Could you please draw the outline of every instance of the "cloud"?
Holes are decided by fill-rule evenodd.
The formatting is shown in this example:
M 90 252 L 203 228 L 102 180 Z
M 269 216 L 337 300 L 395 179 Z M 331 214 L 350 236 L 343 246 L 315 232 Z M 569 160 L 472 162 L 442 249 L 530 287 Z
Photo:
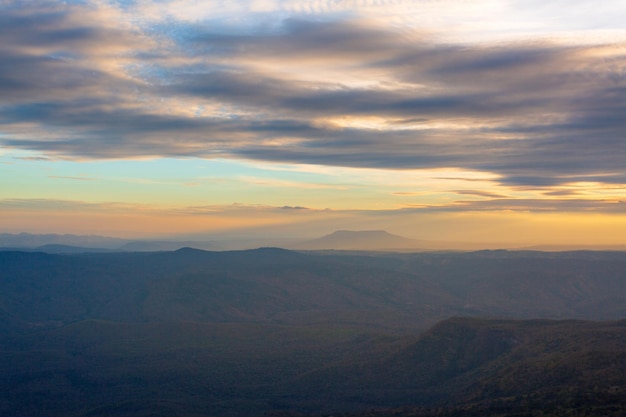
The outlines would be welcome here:
M 189 228 L 193 230 L 193 219 L 197 219 L 209 229 L 215 227 L 215 221 L 238 219 L 250 220 L 247 224 L 262 223 L 271 220 L 278 223 L 293 224 L 302 222 L 343 219 L 347 221 L 353 221 L 361 228 L 368 224 L 367 218 L 378 218 L 385 225 L 384 219 L 404 218 L 409 219 L 414 215 L 421 215 L 455 213 L 488 213 L 581 214 L 598 214 L 609 215 L 626 213 L 626 201 L 614 199 L 550 198 L 545 199 L 535 198 L 494 198 L 482 200 L 459 200 L 440 205 L 424 204 L 405 204 L 403 208 L 393 209 L 363 210 L 344 209 L 332 210 L 288 205 L 278 206 L 259 204 L 248 204 L 236 203 L 225 205 L 201 205 L 164 207 L 155 205 L 117 202 L 91 202 L 67 200 L 41 199 L 0 199 L 0 211 L 8 215 L 14 212 L 37 215 L 42 217 L 60 215 L 70 217 L 74 215 L 123 217 L 140 216 L 147 222 L 152 218 L 188 218 Z M 241 227 L 234 223 L 230 226 L 237 228 Z
M 589 213 L 622 214 L 626 213 L 626 201 L 611 199 L 554 199 L 556 198 L 544 199 L 504 198 L 497 198 L 486 200 L 464 200 L 456 201 L 451 204 L 435 206 L 420 206 L 411 210 L 416 210 L 428 212 L 467 212 L 476 211 L 495 212 L 499 211 L 516 212 L 555 213 Z
M 28 213 L 46 213 L 50 215 L 61 213 L 68 215 L 81 213 L 120 216 L 138 215 L 149 218 L 150 216 L 165 217 L 171 216 L 182 217 L 188 216 L 213 218 L 228 217 L 246 218 L 262 220 L 266 216 L 279 218 L 286 212 L 293 212 L 296 216 L 298 212 L 323 213 L 329 210 L 317 210 L 301 206 L 275 206 L 259 204 L 248 204 L 236 203 L 225 205 L 201 205 L 164 207 L 159 205 L 116 202 L 94 202 L 71 200 L 49 199 L 0 199 L 0 212 L 22 211 Z
M 46 157 L 36 156 L 30 156 L 28 157 L 13 157 L 13 159 L 28 161 L 46 162 L 51 161 L 51 159 Z
M 481 197 L 498 198 L 505 198 L 506 196 L 499 194 L 485 191 L 477 190 L 454 190 L 454 193 L 464 195 L 468 195 Z
M 582 194 L 578 191 L 565 189 L 567 190 L 559 190 L 547 191 L 543 193 L 544 195 L 549 196 L 573 196 Z
M 117 203 L 113 202 L 98 203 L 81 201 L 48 199 L 26 199 L 0 199 L 0 209 L 4 211 L 17 210 L 40 212 L 49 213 L 60 212 L 69 213 L 84 212 L 88 213 L 93 212 L 126 212 L 144 210 L 150 207 L 146 205 Z
M 205 21 L 170 20 L 166 31 L 164 20 L 132 24 L 121 10 L 101 4 L 62 4 L 52 1 L 30 6 L 12 7 L 12 2 L 0 4 L 0 125 L 0 146 L 42 152 L 46 157 L 87 158 L 128 158 L 169 156 L 230 157 L 286 163 L 402 170 L 448 167 L 493 173 L 504 186 L 542 188 L 583 181 L 626 185 L 625 149 L 626 115 L 626 56 L 621 45 L 580 45 L 532 41 L 497 44 L 474 44 L 443 42 L 416 27 L 412 32 L 356 15 L 331 14 L 325 19 L 288 17 L 275 24 L 237 31 L 207 25 Z M 364 122 L 373 118 L 378 121 L 374 128 Z M 351 120 L 351 126 L 337 120 Z

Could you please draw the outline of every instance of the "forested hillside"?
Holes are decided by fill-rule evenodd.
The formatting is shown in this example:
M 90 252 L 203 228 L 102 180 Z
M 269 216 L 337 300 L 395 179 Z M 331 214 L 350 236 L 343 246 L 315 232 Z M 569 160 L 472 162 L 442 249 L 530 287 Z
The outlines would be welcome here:
M 615 319 L 626 317 L 626 254 L 619 252 L 575 252 L 555 254 L 536 252 L 505 252 L 390 254 L 332 252 L 295 252 L 277 249 L 225 252 L 211 252 L 183 249 L 173 252 L 137 253 L 93 253 L 60 255 L 8 251 L 0 252 L 0 313 L 7 316 L 7 323 L 27 329 L 65 324 L 87 319 L 97 319 L 127 322 L 165 321 L 242 322 L 289 324 L 340 323 L 389 330 L 423 330 L 443 318 L 465 315 L 485 317 Z
M 0 254 L 0 416 L 244 416 L 348 413 L 357 416 L 493 416 L 536 415 L 617 416 L 624 410 L 626 394 L 626 321 L 618 320 L 626 315 L 626 253 L 578 252 L 567 253 L 505 252 L 390 254 L 334 252 L 296 252 L 274 249 L 233 252 L 209 252 L 185 249 L 174 252 L 148 253 L 93 253 L 60 255 L 6 251 Z

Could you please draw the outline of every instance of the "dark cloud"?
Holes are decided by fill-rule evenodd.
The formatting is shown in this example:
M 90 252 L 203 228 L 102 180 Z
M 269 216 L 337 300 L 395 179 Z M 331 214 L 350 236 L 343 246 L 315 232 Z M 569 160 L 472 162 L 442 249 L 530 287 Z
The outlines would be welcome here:
M 36 156 L 34 157 L 17 157 L 13 158 L 13 159 L 29 161 L 44 162 L 52 161 L 51 160 L 51 159 L 46 157 Z
M 578 199 L 531 199 L 498 198 L 475 201 L 461 200 L 445 205 L 406 205 L 404 209 L 374 210 L 317 210 L 300 206 L 273 206 L 235 203 L 227 205 L 190 206 L 171 209 L 166 209 L 138 204 L 126 204 L 107 202 L 96 203 L 79 201 L 46 199 L 0 199 L 0 208 L 8 210 L 74 212 L 111 212 L 131 213 L 137 210 L 145 211 L 150 209 L 152 213 L 158 214 L 195 215 L 200 216 L 239 212 L 243 215 L 251 215 L 274 212 L 279 213 L 291 212 L 296 213 L 323 213 L 352 214 L 366 217 L 399 217 L 413 213 L 478 212 L 491 212 L 496 211 L 519 212 L 552 213 L 593 213 L 622 214 L 626 213 L 626 201 Z
M 501 199 L 478 200 L 465 200 L 457 201 L 451 204 L 442 206 L 422 206 L 406 209 L 406 210 L 430 212 L 440 212 L 459 211 L 463 212 L 472 211 L 490 211 L 533 212 L 557 213 L 565 212 L 626 213 L 626 201 L 622 201 L 595 199 L 534 199 L 512 198 L 499 198 Z
M 45 0 L 36 2 L 19 2 L 19 7 L 13 8 L 1 5 L 3 12 L 0 16 L 0 38 L 4 41 L 2 46 L 20 50 L 24 47 L 33 47 L 40 51 L 62 51 L 84 53 L 88 49 L 95 47 L 108 47 L 121 46 L 125 43 L 132 42 L 132 35 L 113 26 L 98 25 L 102 20 L 98 21 L 95 11 L 87 5 L 74 4 L 74 5 Z
M 599 212 L 622 213 L 626 212 L 626 202 L 622 201 L 604 200 L 574 199 L 558 199 L 554 200 L 534 199 L 495 199 L 497 200 L 485 201 L 459 202 L 458 205 L 466 209 L 489 210 L 499 209 L 521 211 L 527 210 L 528 211 L 577 212 L 583 211 L 594 212 Z
M 566 190 L 559 190 L 547 191 L 543 193 L 544 195 L 549 196 L 573 196 L 582 194 L 578 191 L 565 189 Z
M 198 25 L 188 25 L 168 40 L 153 32 L 121 30 L 101 22 L 95 12 L 86 6 L 45 3 L 21 7 L 0 6 L 0 145 L 72 157 L 117 158 L 144 156 L 231 156 L 271 161 L 339 166 L 402 169 L 450 167 L 492 172 L 504 186 L 544 188 L 581 181 L 626 184 L 626 57 L 610 51 L 608 46 L 563 46 L 546 43 L 516 43 L 494 46 L 466 46 L 437 43 L 427 37 L 402 33 L 391 28 L 371 27 L 360 21 L 311 21 L 287 19 L 282 26 L 247 34 L 219 33 Z M 388 123 L 378 128 L 340 125 L 336 119 L 373 116 Z M 304 71 L 320 67 L 346 73 L 345 79 L 322 79 Z M 199 105 L 210 109 L 199 115 L 192 110 Z M 277 71 L 283 65 L 303 72 Z M 601 49 L 604 59 L 594 58 Z M 353 78 L 370 83 L 352 83 Z
M 464 195 L 469 195 L 481 197 L 498 198 L 506 198 L 506 196 L 499 194 L 485 191 L 477 190 L 454 190 L 453 192 L 457 194 Z
M 316 60 L 342 62 L 352 66 L 364 59 L 374 62 L 393 57 L 394 51 L 401 51 L 401 45 L 407 41 L 401 34 L 391 31 L 373 28 L 354 20 L 330 21 L 316 21 L 288 18 L 279 27 L 268 30 L 263 33 L 241 34 L 214 32 L 211 27 L 197 26 L 190 27 L 186 35 L 177 40 L 196 54 L 209 54 L 265 59 L 279 59 L 287 62 L 298 61 L 303 59 L 312 62 Z

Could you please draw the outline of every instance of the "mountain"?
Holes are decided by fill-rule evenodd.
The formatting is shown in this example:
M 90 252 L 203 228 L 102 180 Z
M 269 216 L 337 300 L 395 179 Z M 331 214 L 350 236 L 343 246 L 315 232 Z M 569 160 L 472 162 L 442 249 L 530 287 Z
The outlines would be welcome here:
M 346 397 L 361 404 L 359 408 L 373 410 L 366 413 L 355 413 L 350 416 L 376 417 L 519 416 L 535 415 L 562 416 L 623 416 L 626 408 L 626 321 L 604 322 L 532 320 L 523 321 L 470 319 L 457 317 L 440 322 L 414 341 L 396 351 L 387 353 L 367 363 L 343 362 L 307 374 L 291 385 L 302 390 L 298 395 L 323 397 L 331 403 L 341 403 Z M 383 407 L 403 407 L 387 410 Z
M 394 335 L 371 333 L 345 326 L 290 326 L 269 324 L 174 322 L 129 323 L 89 320 L 2 339 L 0 369 L 0 414 L 18 417 L 38 415 L 87 417 L 172 416 L 233 416 L 345 415 L 418 417 L 487 416 L 622 416 L 626 408 L 626 320 L 607 322 L 532 320 L 526 321 L 453 318 L 440 322 L 421 335 Z
M 341 250 L 364 251 L 387 251 L 406 252 L 429 251 L 475 251 L 487 248 L 513 248 L 517 246 L 508 242 L 494 243 L 451 241 L 417 240 L 395 235 L 382 230 L 358 231 L 340 230 L 319 238 L 302 242 L 292 243 L 286 242 L 284 247 L 295 250 Z
M 339 230 L 319 238 L 294 245 L 290 248 L 304 250 L 327 250 L 331 249 L 340 250 L 370 250 L 374 251 L 381 250 L 403 250 L 410 249 L 415 250 L 419 248 L 420 242 L 415 240 L 392 234 L 382 230 L 358 231 Z
M 0 308 L 18 323 L 25 323 L 24 330 L 91 319 L 131 322 L 163 321 L 242 322 L 300 325 L 319 323 L 347 324 L 375 330 L 402 331 L 422 330 L 445 317 L 464 315 L 498 318 L 615 319 L 626 317 L 626 252 L 582 252 L 560 253 L 490 251 L 468 253 L 387 253 L 297 252 L 274 248 L 241 251 L 213 252 L 185 248 L 174 252 L 151 252 L 59 254 L 12 251 L 0 252 Z
M 67 245 L 57 244 L 50 244 L 46 245 L 40 246 L 32 249 L 32 251 L 38 251 L 47 253 L 66 254 L 76 253 L 97 252 L 105 252 L 112 251 L 112 249 L 101 248 L 83 247 Z
M 440 318 L 439 306 L 452 305 L 456 302 L 439 285 L 404 272 L 391 270 L 375 259 L 310 255 L 274 248 L 227 252 L 209 252 L 188 248 L 173 252 L 151 253 L 93 253 L 60 255 L 23 252 L 0 252 L 0 306 L 6 306 L 6 311 L 37 327 L 88 319 L 117 320 L 136 322 L 159 320 L 185 320 L 219 322 L 259 322 L 292 323 L 344 322 L 369 326 L 425 326 Z
M 143 241 L 131 241 L 119 247 L 117 250 L 131 252 L 148 252 L 169 251 L 173 251 L 187 247 L 204 250 L 221 250 L 222 248 L 220 245 L 214 242 L 192 241 L 162 241 L 147 240 Z
M 107 251 L 144 252 L 172 251 L 185 247 L 191 247 L 206 250 L 223 250 L 217 242 L 199 241 L 132 240 L 90 235 L 86 236 L 82 235 L 36 234 L 23 233 L 17 234 L 1 233 L 0 238 L 0 250 L 34 250 L 49 253 L 73 253 Z
M 90 248 L 115 249 L 128 242 L 128 240 L 116 238 L 92 235 L 53 234 L 38 234 L 22 233 L 16 234 L 4 233 L 0 233 L 0 247 L 11 248 L 31 248 L 44 247 L 47 245 L 59 245 Z
M 618 417 L 626 410 L 626 254 L 622 252 L 585 252 L 483 251 L 467 253 L 425 253 L 294 251 L 276 248 L 221 252 L 182 248 L 172 252 L 51 253 L 18 251 L 0 251 L 0 414 L 18 417 L 36 415 L 86 417 L 172 416 L 221 417 L 288 415 L 290 411 L 312 415 L 338 415 L 372 410 L 367 416 L 427 417 L 561 415 Z

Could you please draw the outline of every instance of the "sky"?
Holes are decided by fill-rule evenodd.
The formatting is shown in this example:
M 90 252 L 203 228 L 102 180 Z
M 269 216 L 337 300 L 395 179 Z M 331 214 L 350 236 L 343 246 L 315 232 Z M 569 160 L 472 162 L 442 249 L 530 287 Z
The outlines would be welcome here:
M 95 234 L 131 238 L 269 235 L 280 237 L 316 237 L 339 229 L 384 230 L 411 238 L 442 241 L 529 244 L 626 245 L 626 2 L 619 0 L 474 0 L 283 1 L 113 0 L 76 1 L 0 0 L 0 232 Z

